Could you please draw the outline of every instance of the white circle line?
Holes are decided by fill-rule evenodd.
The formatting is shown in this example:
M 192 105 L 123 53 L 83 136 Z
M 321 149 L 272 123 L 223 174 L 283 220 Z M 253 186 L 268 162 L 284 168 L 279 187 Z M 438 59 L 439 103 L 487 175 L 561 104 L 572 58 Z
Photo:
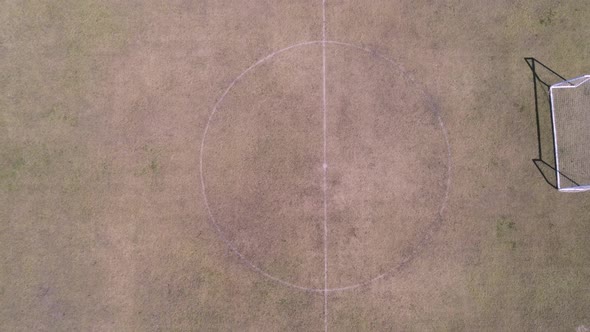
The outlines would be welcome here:
M 239 252 L 232 242 L 227 239 L 223 233 L 211 210 L 206 193 L 206 185 L 204 180 L 203 165 L 203 156 L 206 136 L 212 119 L 217 110 L 219 105 L 223 100 L 227 94 L 238 81 L 246 74 L 253 69 L 269 59 L 281 53 L 297 47 L 319 43 L 316 41 L 310 41 L 296 44 L 274 52 L 259 60 L 250 66 L 231 82 L 214 106 L 213 110 L 209 116 L 204 131 L 201 143 L 200 156 L 200 174 L 202 191 L 207 211 L 212 222 L 218 234 L 224 243 L 241 259 L 254 270 L 266 277 L 274 281 L 284 285 L 307 291 L 319 292 L 323 292 L 324 290 L 320 288 L 311 288 L 297 285 L 278 278 L 271 275 L 257 266 Z
M 240 252 L 231 241 L 227 239 L 216 220 L 212 212 L 206 193 L 206 186 L 204 178 L 203 163 L 204 150 L 206 138 L 212 119 L 218 109 L 218 107 L 225 97 L 237 82 L 246 74 L 264 62 L 279 54 L 298 47 L 316 44 L 332 44 L 345 46 L 361 50 L 374 55 L 399 68 L 403 76 L 408 80 L 414 84 L 419 85 L 405 70 L 401 65 L 376 51 L 360 46 L 344 42 L 325 40 L 318 40 L 298 43 L 276 51 L 255 62 L 234 79 L 225 90 L 215 104 L 209 116 L 204 129 L 200 147 L 199 158 L 199 172 L 202 192 L 205 205 L 210 219 L 218 235 L 221 239 L 228 247 L 232 251 L 252 269 L 262 275 L 280 284 L 304 291 L 313 292 L 324 293 L 350 290 L 365 286 L 379 280 L 400 270 L 404 267 L 418 255 L 419 250 L 415 249 L 399 263 L 385 272 L 371 279 L 355 284 L 343 287 L 335 288 L 319 288 L 307 287 L 288 282 L 274 276 L 263 270 L 257 266 Z M 447 147 L 447 180 L 445 186 L 445 193 L 438 214 L 438 221 L 431 224 L 418 244 L 412 246 L 420 248 L 429 240 L 431 236 L 428 232 L 432 233 L 438 229 L 442 222 L 442 217 L 446 209 L 449 193 L 451 181 L 451 153 L 450 144 L 447 131 L 434 101 L 431 95 L 420 89 L 424 97 L 428 99 L 432 112 L 436 115 Z

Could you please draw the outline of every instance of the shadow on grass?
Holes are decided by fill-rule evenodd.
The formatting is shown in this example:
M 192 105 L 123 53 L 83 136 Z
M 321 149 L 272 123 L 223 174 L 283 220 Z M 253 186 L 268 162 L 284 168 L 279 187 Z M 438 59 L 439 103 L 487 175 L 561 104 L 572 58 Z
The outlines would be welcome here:
M 554 134 L 553 113 L 550 100 L 549 89 L 555 83 L 567 81 L 564 77 L 548 67 L 536 59 L 528 56 L 525 60 L 532 72 L 532 80 L 535 102 L 535 111 L 538 147 L 538 156 L 532 160 L 534 164 L 548 184 L 557 189 L 557 173 L 555 160 L 556 156 L 555 138 Z M 575 181 L 560 172 L 560 175 L 577 185 Z

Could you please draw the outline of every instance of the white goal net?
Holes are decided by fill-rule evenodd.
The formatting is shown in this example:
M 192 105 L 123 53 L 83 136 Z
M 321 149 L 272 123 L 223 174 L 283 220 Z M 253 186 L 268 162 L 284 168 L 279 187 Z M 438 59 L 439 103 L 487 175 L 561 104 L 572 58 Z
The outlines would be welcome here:
M 590 74 L 551 85 L 550 90 L 550 96 L 552 113 L 556 173 L 558 190 L 573 192 L 590 190 Z

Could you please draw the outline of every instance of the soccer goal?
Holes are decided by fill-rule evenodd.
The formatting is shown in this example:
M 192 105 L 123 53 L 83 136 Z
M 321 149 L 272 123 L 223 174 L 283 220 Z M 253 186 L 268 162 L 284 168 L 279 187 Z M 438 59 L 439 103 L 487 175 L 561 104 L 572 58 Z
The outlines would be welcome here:
M 590 190 L 590 74 L 552 84 L 549 89 L 550 93 L 551 112 L 553 132 L 553 141 L 555 157 L 555 165 L 557 185 L 557 190 L 565 192 L 574 192 Z

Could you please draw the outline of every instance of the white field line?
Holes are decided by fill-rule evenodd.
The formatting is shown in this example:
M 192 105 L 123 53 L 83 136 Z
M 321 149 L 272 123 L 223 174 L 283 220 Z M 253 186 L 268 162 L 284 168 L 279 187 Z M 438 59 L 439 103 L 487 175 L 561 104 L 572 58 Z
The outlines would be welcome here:
M 324 246 L 324 330 L 328 332 L 328 251 L 328 230 L 327 185 L 327 171 L 328 167 L 327 160 L 327 129 L 326 84 L 326 0 L 322 0 L 322 91 L 323 128 L 323 187 L 324 229 L 324 236 L 323 240 Z

